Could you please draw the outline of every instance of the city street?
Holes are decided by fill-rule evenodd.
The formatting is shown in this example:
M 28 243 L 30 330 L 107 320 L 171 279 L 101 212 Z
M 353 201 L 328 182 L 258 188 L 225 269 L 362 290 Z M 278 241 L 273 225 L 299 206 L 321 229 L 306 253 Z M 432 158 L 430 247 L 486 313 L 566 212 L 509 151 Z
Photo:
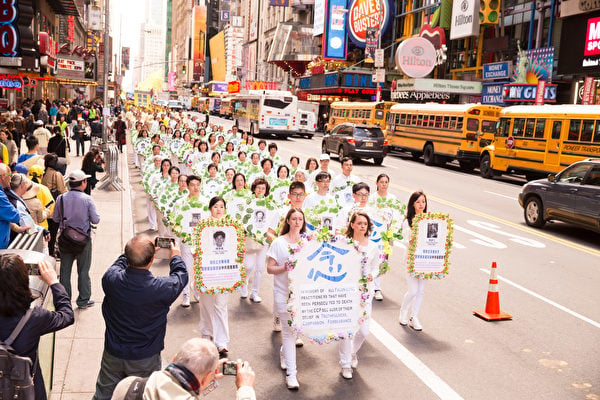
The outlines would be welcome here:
M 368 182 L 374 192 L 376 176 L 383 171 L 391 177 L 390 191 L 405 202 L 414 190 L 422 189 L 428 195 L 428 210 L 450 214 L 456 224 L 449 276 L 442 280 L 428 282 L 420 318 L 425 330 L 418 332 L 398 324 L 398 315 L 406 285 L 406 275 L 400 262 L 403 249 L 396 245 L 390 262 L 391 270 L 383 279 L 384 302 L 374 302 L 370 336 L 358 355 L 359 367 L 351 381 L 344 380 L 339 373 L 337 344 L 319 345 L 307 343 L 297 351 L 299 392 L 289 392 L 284 385 L 284 372 L 279 369 L 280 333 L 272 333 L 272 277 L 265 273 L 261 290 L 262 303 L 254 304 L 232 293 L 229 301 L 230 357 L 249 360 L 257 374 L 256 398 L 273 399 L 301 398 L 312 399 L 336 398 L 483 399 L 600 399 L 600 348 L 597 344 L 600 337 L 600 310 L 597 290 L 600 279 L 600 235 L 558 223 L 549 224 L 541 231 L 525 225 L 517 197 L 523 181 L 511 177 L 487 181 L 476 173 L 464 173 L 454 166 L 429 167 L 402 156 L 390 155 L 379 168 L 369 160 L 355 164 L 353 173 Z M 198 335 L 198 303 L 188 309 L 180 308 L 178 300 L 171 310 L 163 359 L 169 360 L 183 339 Z M 512 321 L 487 322 L 472 315 L 472 310 L 485 308 L 491 262 L 498 264 L 501 309 L 513 315 Z M 301 166 L 309 156 L 318 157 L 322 136 L 316 135 L 312 140 L 294 138 L 276 141 L 284 160 L 293 154 L 301 157 Z M 131 180 L 135 190 L 134 213 L 135 231 L 147 230 L 145 201 L 139 183 L 139 175 L 130 162 Z M 214 398 L 233 398 L 233 384 L 226 376 Z M 337 158 L 333 156 L 329 167 L 336 175 L 340 170 Z M 211 117 L 211 121 L 231 127 L 232 121 Z M 165 264 L 158 267 L 156 273 L 167 272 Z

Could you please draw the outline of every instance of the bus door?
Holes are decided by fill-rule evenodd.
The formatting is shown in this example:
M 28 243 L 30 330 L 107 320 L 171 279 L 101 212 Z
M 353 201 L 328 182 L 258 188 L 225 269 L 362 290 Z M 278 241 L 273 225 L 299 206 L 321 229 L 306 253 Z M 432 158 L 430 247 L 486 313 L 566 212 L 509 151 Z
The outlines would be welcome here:
M 560 154 L 561 150 L 560 145 L 560 140 L 563 122 L 559 120 L 555 120 L 549 125 L 550 131 L 546 136 L 546 147 L 544 164 L 547 166 L 558 166 L 560 163 Z

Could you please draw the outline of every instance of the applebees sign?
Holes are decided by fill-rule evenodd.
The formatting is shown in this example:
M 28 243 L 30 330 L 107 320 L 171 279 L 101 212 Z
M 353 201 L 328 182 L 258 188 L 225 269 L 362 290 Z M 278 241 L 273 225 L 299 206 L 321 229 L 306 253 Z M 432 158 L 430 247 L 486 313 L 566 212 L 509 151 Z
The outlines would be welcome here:
M 389 24 L 391 17 L 393 5 L 387 0 L 351 0 L 348 15 L 348 28 L 349 36 L 354 43 L 360 47 L 365 47 L 367 28 L 379 28 L 379 35 L 382 35 L 386 30 Z

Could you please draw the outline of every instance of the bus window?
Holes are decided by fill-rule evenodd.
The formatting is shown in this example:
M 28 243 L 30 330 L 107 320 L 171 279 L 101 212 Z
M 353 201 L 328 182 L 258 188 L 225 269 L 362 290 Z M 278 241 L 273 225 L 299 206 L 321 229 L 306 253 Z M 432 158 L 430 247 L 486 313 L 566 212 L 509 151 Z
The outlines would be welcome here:
M 495 133 L 496 123 L 497 122 L 493 121 L 492 121 L 485 120 L 481 121 L 481 131 L 484 133 Z
M 423 126 L 423 115 L 419 114 L 417 118 L 416 126 L 417 125 L 418 126 Z
M 534 133 L 535 119 L 528 118 L 526 122 L 525 133 L 525 137 L 533 137 L 534 135 Z
M 458 117 L 457 120 L 457 124 L 456 129 L 458 130 L 462 130 L 463 128 L 463 117 Z
M 585 142 L 590 142 L 592 141 L 592 137 L 594 126 L 594 120 L 584 120 L 582 126 L 580 141 Z
M 552 139 L 556 139 L 556 140 L 560 139 L 562 127 L 562 122 L 560 121 L 556 121 L 553 123 L 552 134 Z
M 413 126 L 417 125 L 417 116 L 418 115 L 414 114 L 411 116 L 411 120 L 410 125 L 414 125 Z
M 428 115 L 424 115 L 423 118 L 422 126 L 425 127 L 427 127 L 429 124 L 429 120 L 430 116 Z
M 435 117 L 434 115 L 430 115 L 429 118 L 429 122 L 428 126 L 430 127 L 434 127 L 435 123 Z
M 524 133 L 524 129 L 525 119 L 523 118 L 516 118 L 514 121 L 513 125 L 513 129 L 512 136 L 518 137 L 522 137 Z
M 510 132 L 510 124 L 511 120 L 506 118 L 504 118 L 499 121 L 498 126 L 498 130 L 497 134 L 502 137 L 508 137 Z
M 579 137 L 580 126 L 581 124 L 581 120 L 571 120 L 569 127 L 569 129 L 568 140 L 577 141 Z
M 293 100 L 293 98 L 289 97 L 284 97 L 282 101 L 282 99 L 270 98 L 265 98 L 264 101 L 264 106 L 276 108 L 281 109 L 285 109 Z
M 435 128 L 441 128 L 442 126 L 442 116 L 436 116 L 435 121 Z
M 544 138 L 545 122 L 547 121 L 544 119 L 537 119 L 537 122 L 535 130 L 535 137 L 538 138 Z
M 448 124 L 448 129 L 453 130 L 457 129 L 456 128 L 456 117 L 450 117 L 449 126 Z
M 443 119 L 442 128 L 444 129 L 448 129 L 450 125 L 450 117 L 448 116 L 444 116 Z
M 405 114 L 400 114 L 400 124 L 402 125 L 406 125 L 407 123 L 407 115 Z
M 597 120 L 596 123 L 596 127 L 595 134 L 593 140 L 595 142 L 600 142 L 600 120 Z
M 382 110 L 375 110 L 375 119 L 381 120 L 382 118 L 383 120 L 384 115 L 384 111 Z
M 467 131 L 475 131 L 475 132 L 479 130 L 479 121 L 476 119 L 472 118 L 468 118 L 467 121 Z

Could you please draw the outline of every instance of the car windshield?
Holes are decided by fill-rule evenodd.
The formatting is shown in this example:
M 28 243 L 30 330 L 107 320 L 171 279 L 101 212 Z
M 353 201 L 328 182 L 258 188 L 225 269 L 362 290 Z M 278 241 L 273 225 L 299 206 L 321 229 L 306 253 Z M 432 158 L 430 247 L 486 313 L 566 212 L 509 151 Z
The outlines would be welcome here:
M 360 127 L 356 127 L 354 131 L 354 136 L 357 138 L 369 138 L 371 139 L 383 137 L 383 133 L 380 128 L 375 127 L 371 128 Z

